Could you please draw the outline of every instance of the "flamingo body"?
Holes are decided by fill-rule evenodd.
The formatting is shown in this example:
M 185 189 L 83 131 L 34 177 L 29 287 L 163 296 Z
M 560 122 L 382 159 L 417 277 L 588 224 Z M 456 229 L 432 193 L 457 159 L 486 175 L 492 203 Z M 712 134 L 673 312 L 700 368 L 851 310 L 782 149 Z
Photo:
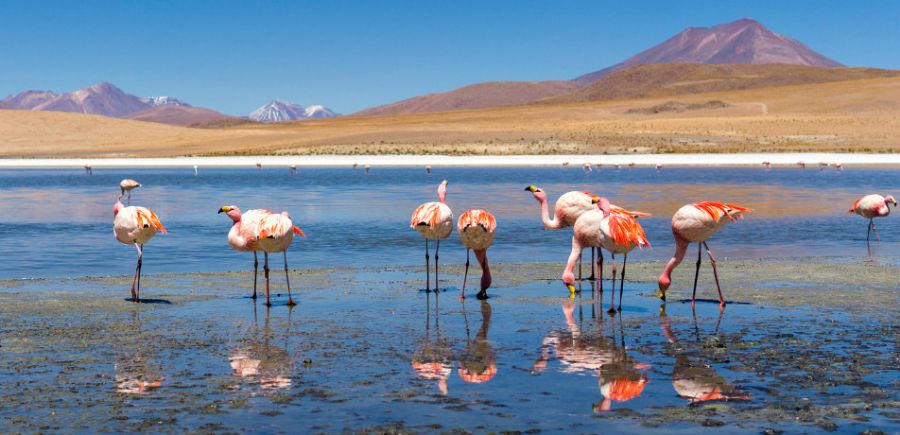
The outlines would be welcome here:
M 294 234 L 304 236 L 304 232 L 294 225 L 287 212 L 283 212 L 278 214 L 271 212 L 260 219 L 257 227 L 256 236 L 259 249 L 267 253 L 274 253 L 286 251 L 293 239 Z
M 665 300 L 665 294 L 671 283 L 671 273 L 682 261 L 686 253 L 687 248 L 690 243 L 698 243 L 701 247 L 705 247 L 711 262 L 720 298 L 720 308 L 724 308 L 725 302 L 718 280 L 715 260 L 706 243 L 707 239 L 719 231 L 730 221 L 736 221 L 745 213 L 753 212 L 751 209 L 729 203 L 707 201 L 689 204 L 682 207 L 672 217 L 672 230 L 676 244 L 676 253 L 668 262 L 658 281 L 660 298 Z M 696 302 L 696 286 L 701 262 L 700 255 L 702 253 L 698 250 L 697 270 L 695 275 L 692 305 Z
M 154 212 L 148 208 L 136 206 L 129 206 L 120 208 L 115 214 L 114 227 L 114 233 L 117 240 L 124 244 L 144 244 L 150 241 L 156 234 L 158 230 L 166 234 L 166 230 Z
M 237 251 L 246 252 L 254 252 L 260 250 L 256 237 L 255 231 L 263 217 L 273 213 L 267 210 L 257 209 L 248 210 L 242 213 L 236 206 L 230 206 L 227 214 L 235 222 L 229 231 L 227 239 L 230 246 Z

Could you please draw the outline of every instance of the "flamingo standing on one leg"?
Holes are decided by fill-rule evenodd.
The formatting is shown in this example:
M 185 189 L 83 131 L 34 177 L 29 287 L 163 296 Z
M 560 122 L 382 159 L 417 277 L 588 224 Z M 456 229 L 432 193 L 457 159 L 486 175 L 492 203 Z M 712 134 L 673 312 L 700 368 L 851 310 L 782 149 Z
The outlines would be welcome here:
M 288 306 L 296 305 L 292 298 L 288 272 L 288 266 L 286 252 L 292 241 L 294 234 L 306 237 L 304 233 L 298 226 L 294 226 L 288 212 L 284 211 L 280 213 L 270 213 L 264 216 L 260 219 L 256 229 L 256 239 L 260 250 L 264 251 L 264 273 L 266 284 L 266 306 L 271 306 L 270 300 L 269 277 L 269 265 L 268 258 L 270 253 L 282 252 L 284 256 L 284 269 L 287 288 L 289 296 L 288 302 Z
M 240 209 L 234 205 L 229 206 L 222 206 L 217 213 L 226 213 L 227 216 L 232 219 L 233 224 L 228 234 L 228 243 L 233 249 L 243 252 L 253 252 L 254 258 L 254 281 L 252 298 L 257 299 L 257 293 L 258 259 L 257 253 L 260 249 L 257 239 L 257 229 L 262 218 L 272 213 L 271 211 L 259 209 L 255 209 L 242 213 Z
M 698 256 L 692 298 L 692 307 L 695 307 L 697 283 L 702 253 L 702 248 L 705 248 L 710 259 L 716 283 L 720 301 L 720 308 L 724 308 L 726 303 L 722 293 L 717 275 L 716 262 L 706 242 L 708 238 L 720 231 L 729 221 L 735 221 L 745 213 L 752 212 L 751 209 L 731 204 L 719 202 L 699 202 L 683 206 L 675 213 L 672 219 L 672 230 L 676 244 L 676 251 L 674 256 L 667 264 L 658 281 L 659 287 L 659 297 L 665 301 L 665 294 L 671 283 L 671 273 L 682 261 L 690 243 L 698 242 Z
M 476 258 L 482 268 L 481 289 L 477 295 L 477 299 L 487 299 L 486 289 L 490 287 L 492 281 L 487 258 L 486 251 L 491 245 L 495 235 L 496 221 L 493 215 L 485 210 L 474 209 L 465 211 L 460 217 L 457 223 L 457 229 L 461 240 L 467 251 L 467 257 L 463 284 L 460 299 L 464 299 L 467 276 L 470 263 L 469 258 L 469 250 L 474 250 Z
M 140 302 L 140 280 L 142 265 L 142 255 L 143 245 L 148 242 L 160 231 L 165 234 L 167 231 L 154 212 L 148 208 L 136 206 L 124 206 L 121 202 L 121 194 L 113 208 L 114 216 L 114 235 L 119 242 L 134 245 L 138 254 L 135 272 L 131 288 L 132 302 Z
M 609 201 L 602 197 L 598 202 L 598 208 L 603 212 L 604 218 L 599 222 L 600 242 L 601 247 L 610 252 L 612 259 L 612 280 L 611 303 L 608 312 L 612 313 L 616 312 L 614 301 L 616 273 L 616 264 L 615 257 L 617 253 L 624 254 L 623 266 L 621 273 L 619 311 L 623 310 L 622 305 L 625 269 L 627 262 L 627 254 L 636 247 L 642 248 L 650 245 L 643 229 L 635 217 L 626 212 L 611 212 Z M 602 274 L 602 261 L 600 273 Z
M 447 238 L 452 231 L 453 223 L 453 217 L 451 209 L 445 204 L 448 181 L 443 179 L 437 190 L 439 202 L 429 202 L 422 204 L 413 212 L 409 226 L 419 232 L 425 239 L 426 281 L 426 292 L 430 292 L 430 274 L 428 240 L 437 240 L 437 246 L 435 252 L 435 292 L 438 292 L 439 268 L 439 252 L 440 240 Z
M 120 181 L 120 189 L 122 196 L 125 196 L 127 192 L 127 202 L 129 206 L 130 204 L 131 194 L 131 190 L 136 188 L 141 187 L 141 184 L 135 180 L 131 179 L 124 179 Z
M 880 238 L 875 227 L 874 218 L 887 217 L 890 213 L 890 204 L 897 208 L 897 202 L 892 195 L 883 196 L 875 194 L 871 194 L 862 197 L 855 202 L 848 212 L 857 214 L 869 220 L 867 232 L 867 244 L 869 241 L 870 233 L 874 231 L 877 240 L 880 242 Z

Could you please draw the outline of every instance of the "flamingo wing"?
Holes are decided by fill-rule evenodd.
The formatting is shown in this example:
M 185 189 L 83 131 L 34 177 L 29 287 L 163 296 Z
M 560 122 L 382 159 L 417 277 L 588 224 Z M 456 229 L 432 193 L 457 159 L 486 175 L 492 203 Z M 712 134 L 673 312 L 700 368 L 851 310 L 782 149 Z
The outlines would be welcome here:
M 157 215 L 150 209 L 143 207 L 136 207 L 135 210 L 136 223 L 138 228 L 143 228 L 146 224 L 153 227 L 164 234 L 166 234 L 167 230 L 160 221 Z
M 641 248 L 645 246 L 650 246 L 650 242 L 647 238 L 643 229 L 636 219 L 629 215 L 611 214 L 609 220 L 610 235 L 614 243 L 624 246 L 633 245 Z
M 462 214 L 458 220 L 457 227 L 460 231 L 472 226 L 481 226 L 486 232 L 494 232 L 496 228 L 496 221 L 494 217 L 491 213 L 484 210 L 475 209 L 473 210 L 468 210 Z
M 414 228 L 420 225 L 426 225 L 430 227 L 436 227 L 439 223 L 441 213 L 440 212 L 440 204 L 436 202 L 431 202 L 420 205 L 413 213 L 410 222 L 410 227 Z
M 734 217 L 747 212 L 752 212 L 752 209 L 732 204 L 720 202 L 705 201 L 691 204 L 698 209 L 705 212 L 716 221 L 718 221 L 723 217 L 728 217 L 729 219 L 736 220 Z

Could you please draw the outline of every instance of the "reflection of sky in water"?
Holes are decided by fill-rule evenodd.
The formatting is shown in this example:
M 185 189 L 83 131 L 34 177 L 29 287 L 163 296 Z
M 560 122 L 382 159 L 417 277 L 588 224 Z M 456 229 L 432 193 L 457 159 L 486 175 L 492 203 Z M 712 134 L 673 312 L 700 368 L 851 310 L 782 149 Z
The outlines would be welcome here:
M 251 267 L 250 255 L 232 252 L 224 241 L 230 222 L 215 211 L 226 203 L 242 207 L 288 210 L 309 236 L 293 244 L 291 266 L 300 267 L 355 265 L 419 264 L 423 259 L 421 238 L 407 227 L 409 215 L 418 204 L 434 199 L 437 182 L 449 179 L 448 203 L 457 215 L 467 208 L 487 208 L 497 216 L 500 229 L 490 255 L 493 262 L 564 261 L 569 251 L 570 231 L 542 231 L 538 216 L 538 205 L 523 188 L 532 182 L 547 190 L 552 201 L 567 190 L 588 190 L 610 197 L 616 204 L 656 214 L 642 222 L 655 249 L 632 254 L 632 260 L 663 259 L 671 255 L 670 215 L 683 203 L 700 200 L 725 200 L 757 209 L 753 215 L 709 241 L 711 247 L 721 259 L 734 256 L 749 258 L 799 256 L 825 257 L 856 262 L 865 258 L 865 220 L 845 212 L 862 193 L 900 193 L 900 171 L 884 169 L 848 169 L 844 171 L 809 169 L 706 168 L 702 169 L 601 169 L 587 174 L 578 169 L 435 169 L 429 177 L 420 169 L 373 169 L 369 177 L 350 169 L 302 169 L 293 177 L 286 168 L 244 169 L 201 169 L 197 178 L 190 169 L 155 169 L 129 170 L 97 168 L 91 177 L 78 170 L 36 170 L 0 171 L 0 274 L 0 278 L 129 274 L 134 251 L 115 242 L 111 232 L 112 210 L 120 178 L 136 178 L 146 186 L 134 191 L 134 204 L 153 207 L 172 234 L 156 237 L 146 248 L 145 271 L 150 274 L 161 272 L 237 270 Z M 900 251 L 900 224 L 896 215 L 877 222 L 884 240 L 874 253 L 879 260 L 897 264 Z M 465 255 L 455 234 L 442 246 L 441 262 L 462 263 Z

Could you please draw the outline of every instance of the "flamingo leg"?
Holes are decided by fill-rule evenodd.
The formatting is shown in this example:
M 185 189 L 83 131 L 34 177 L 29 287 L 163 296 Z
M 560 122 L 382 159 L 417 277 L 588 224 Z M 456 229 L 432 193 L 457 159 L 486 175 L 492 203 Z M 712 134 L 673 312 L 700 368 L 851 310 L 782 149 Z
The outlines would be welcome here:
M 257 299 L 257 287 L 258 265 L 258 259 L 257 252 L 253 250 L 254 260 L 254 277 L 253 290 L 252 299 Z
M 716 261 L 708 247 L 707 243 L 703 241 L 703 246 L 705 247 L 711 263 L 718 292 L 720 301 L 720 308 L 725 308 L 726 302 L 723 296 L 720 286 L 719 280 L 717 274 Z
M 134 245 L 138 253 L 138 260 L 136 264 L 132 285 L 130 292 L 132 296 L 132 302 L 137 302 L 137 296 L 135 290 L 141 258 L 141 250 L 138 244 L 136 242 Z
M 598 271 L 597 280 L 595 280 L 599 282 L 599 292 L 602 296 L 603 288 L 602 280 L 603 270 L 603 264 L 604 260 L 602 251 L 599 247 L 597 250 L 598 256 L 597 254 L 597 259 Z
M 867 244 L 869 243 L 870 239 L 871 232 L 873 224 L 873 219 L 870 219 L 867 226 L 867 239 L 866 237 Z
M 611 302 L 610 307 L 607 312 L 611 314 L 616 312 L 615 304 L 614 300 L 617 269 L 615 258 L 615 254 L 614 251 L 611 255 L 613 264 L 612 265 L 612 281 Z
M 269 273 L 268 252 L 264 252 L 264 272 L 266 291 L 266 306 L 269 307 L 271 306 L 270 298 L 269 277 Z
M 428 240 L 426 237 L 425 242 L 425 249 L 426 271 L 426 292 L 430 292 L 430 267 L 429 258 Z
M 142 270 L 142 256 L 143 244 L 139 244 L 138 247 L 139 255 L 138 253 L 137 272 L 137 279 L 136 298 L 134 301 L 139 303 L 140 301 L 141 276 Z
M 698 257 L 696 265 L 694 284 L 693 288 L 692 301 L 692 307 L 695 306 L 697 286 L 699 274 L 699 270 L 701 265 L 702 247 L 702 243 L 698 243 Z
M 491 286 L 492 280 L 486 252 L 486 250 L 475 250 L 476 259 L 477 259 L 482 269 L 482 275 L 480 284 L 481 288 L 479 292 L 476 296 L 479 300 L 486 300 L 488 297 L 486 290 Z
M 589 280 L 595 280 L 596 278 L 594 264 L 595 266 L 595 252 L 596 248 L 592 247 L 591 250 L 591 274 L 588 279 Z
M 437 240 L 436 246 L 435 257 L 435 293 L 439 292 L 439 252 L 440 240 Z
M 623 290 L 624 284 L 624 280 L 625 270 L 627 262 L 627 253 L 625 253 L 624 256 L 623 263 L 623 267 L 621 272 L 620 293 L 619 307 L 619 311 L 622 311 Z
M 583 249 L 581 249 L 578 254 L 579 268 L 578 281 L 581 281 L 582 279 L 582 257 Z
M 461 301 L 465 299 L 465 292 L 467 277 L 468 272 L 470 264 L 470 251 L 471 250 L 467 249 L 467 259 L 465 264 L 465 268 L 464 281 L 460 297 Z
M 292 306 L 297 305 L 292 298 L 288 270 L 288 265 L 286 251 L 287 250 L 283 251 L 284 257 L 284 268 L 287 288 L 289 296 L 288 306 Z
M 880 238 L 877 232 L 877 230 L 876 226 L 874 222 L 874 219 L 870 219 L 872 230 L 876 236 L 876 241 L 880 243 Z

